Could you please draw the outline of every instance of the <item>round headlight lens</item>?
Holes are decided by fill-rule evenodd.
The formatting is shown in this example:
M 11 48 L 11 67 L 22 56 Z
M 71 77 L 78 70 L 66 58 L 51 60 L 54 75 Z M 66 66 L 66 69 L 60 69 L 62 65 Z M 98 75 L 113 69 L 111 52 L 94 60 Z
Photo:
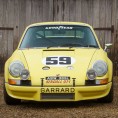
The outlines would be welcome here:
M 15 61 L 11 63 L 9 67 L 9 70 L 12 76 L 17 77 L 19 77 L 22 71 L 23 69 L 24 71 L 24 65 L 19 61 Z
M 95 70 L 93 69 L 91 69 L 87 71 L 87 76 L 89 80 L 94 80 L 96 78 L 97 74 Z
M 93 64 L 93 68 L 96 72 L 98 77 L 99 76 L 102 76 L 106 74 L 108 70 L 108 68 L 106 62 L 102 61 L 103 60 L 99 60 L 97 61 Z
M 29 71 L 26 69 L 22 70 L 22 71 L 20 75 L 21 79 L 23 80 L 27 80 L 29 77 Z

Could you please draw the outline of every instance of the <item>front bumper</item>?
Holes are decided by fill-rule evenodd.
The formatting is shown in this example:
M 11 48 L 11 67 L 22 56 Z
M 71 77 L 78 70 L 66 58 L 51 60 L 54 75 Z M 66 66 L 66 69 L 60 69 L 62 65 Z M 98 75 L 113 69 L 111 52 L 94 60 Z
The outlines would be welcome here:
M 107 95 L 108 95 L 109 92 L 111 88 L 112 84 L 112 82 L 109 83 L 105 85 L 93 86 L 85 86 L 69 87 L 39 87 L 29 86 L 31 87 L 27 86 L 16 86 L 10 85 L 7 83 L 5 83 L 5 85 L 8 95 L 14 98 L 25 100 L 42 101 L 76 101 L 85 100 L 101 98 Z M 56 97 L 53 96 L 57 95 L 56 96 Z M 52 94 L 52 99 L 51 97 Z M 70 96 L 71 95 L 73 96 Z M 65 96 L 67 97 L 64 97 Z

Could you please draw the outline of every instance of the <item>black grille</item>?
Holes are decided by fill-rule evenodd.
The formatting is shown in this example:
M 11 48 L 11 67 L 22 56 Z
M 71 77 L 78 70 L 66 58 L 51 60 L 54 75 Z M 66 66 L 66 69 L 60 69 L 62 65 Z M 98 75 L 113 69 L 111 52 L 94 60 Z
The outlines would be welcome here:
M 75 98 L 75 94 L 73 93 L 41 93 L 41 99 L 74 99 Z
M 31 81 L 29 80 L 21 80 L 20 83 L 21 86 L 31 86 Z
M 95 86 L 96 85 L 95 80 L 86 80 L 85 83 L 86 86 L 93 86 L 91 85 Z

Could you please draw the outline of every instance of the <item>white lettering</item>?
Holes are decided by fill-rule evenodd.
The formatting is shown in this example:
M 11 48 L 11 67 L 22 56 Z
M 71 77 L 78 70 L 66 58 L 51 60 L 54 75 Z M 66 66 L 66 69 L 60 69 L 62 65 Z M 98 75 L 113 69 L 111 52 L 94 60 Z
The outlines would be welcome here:
M 45 27 L 45 29 L 55 29 L 59 30 L 64 29 L 73 29 L 73 27 L 66 26 L 68 27 L 64 26 L 55 26 L 57 27 L 51 26 L 53 27 Z

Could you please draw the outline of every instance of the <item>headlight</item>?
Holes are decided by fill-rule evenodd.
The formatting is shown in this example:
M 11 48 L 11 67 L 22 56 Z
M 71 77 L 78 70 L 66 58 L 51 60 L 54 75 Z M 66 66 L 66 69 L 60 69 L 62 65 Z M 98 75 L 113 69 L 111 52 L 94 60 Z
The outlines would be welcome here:
M 98 77 L 99 76 L 102 76 L 106 74 L 108 70 L 108 68 L 106 62 L 102 61 L 103 60 L 99 60 L 97 61 L 93 64 L 93 68 L 96 72 Z
M 95 70 L 93 69 L 91 69 L 87 71 L 87 76 L 89 80 L 94 80 L 96 78 L 97 74 Z
M 19 77 L 22 71 L 23 69 L 24 71 L 24 65 L 19 61 L 15 61 L 11 63 L 9 67 L 9 72 L 10 72 L 12 76 L 17 77 Z
M 23 80 L 27 80 L 29 77 L 29 71 L 26 69 L 22 70 L 22 71 L 20 75 L 21 79 Z

